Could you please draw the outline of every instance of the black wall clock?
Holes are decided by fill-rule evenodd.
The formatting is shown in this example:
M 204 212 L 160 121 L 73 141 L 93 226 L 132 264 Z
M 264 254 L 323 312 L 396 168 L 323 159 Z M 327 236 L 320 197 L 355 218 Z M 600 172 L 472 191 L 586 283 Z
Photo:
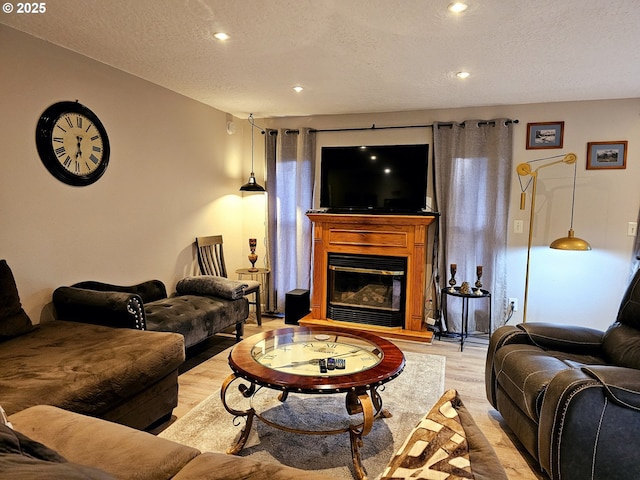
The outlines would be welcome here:
M 89 109 L 78 102 L 64 101 L 53 104 L 43 112 L 38 122 L 36 130 L 36 144 L 39 155 L 43 163 L 50 173 L 60 180 L 68 184 L 76 186 L 84 186 L 94 183 L 105 173 L 109 161 L 110 147 L 106 130 L 96 115 Z

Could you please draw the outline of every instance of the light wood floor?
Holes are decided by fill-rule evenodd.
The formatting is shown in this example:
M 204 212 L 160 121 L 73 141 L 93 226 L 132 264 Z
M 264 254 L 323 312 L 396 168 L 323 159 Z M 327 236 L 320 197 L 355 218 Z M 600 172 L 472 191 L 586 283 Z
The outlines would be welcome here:
M 445 389 L 453 388 L 457 390 L 468 409 L 494 448 L 510 479 L 514 480 L 545 479 L 529 455 L 522 450 L 497 411 L 493 409 L 486 399 L 484 383 L 484 372 L 487 342 L 487 335 L 470 339 L 461 353 L 458 340 L 451 338 L 435 339 L 432 345 L 399 340 L 391 340 L 404 351 L 428 353 L 446 356 Z M 174 417 L 180 418 L 219 388 L 222 382 L 231 372 L 227 362 L 228 348 L 234 345 L 234 335 L 217 335 L 217 336 L 189 350 L 188 356 L 179 378 L 179 404 L 174 411 Z M 285 326 L 283 319 L 263 317 L 262 327 L 258 327 L 251 317 L 245 328 L 245 338 L 261 331 Z

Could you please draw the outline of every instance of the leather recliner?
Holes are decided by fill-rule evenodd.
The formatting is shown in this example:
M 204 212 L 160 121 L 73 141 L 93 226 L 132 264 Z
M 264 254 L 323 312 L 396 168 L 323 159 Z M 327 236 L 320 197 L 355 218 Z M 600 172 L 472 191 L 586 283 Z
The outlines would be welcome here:
M 623 297 L 616 320 L 605 332 L 577 326 L 543 323 L 529 323 L 501 327 L 492 334 L 487 354 L 485 376 L 487 397 L 528 452 L 538 461 L 542 471 L 555 480 L 604 480 L 640 478 L 640 345 L 640 269 L 635 275 Z

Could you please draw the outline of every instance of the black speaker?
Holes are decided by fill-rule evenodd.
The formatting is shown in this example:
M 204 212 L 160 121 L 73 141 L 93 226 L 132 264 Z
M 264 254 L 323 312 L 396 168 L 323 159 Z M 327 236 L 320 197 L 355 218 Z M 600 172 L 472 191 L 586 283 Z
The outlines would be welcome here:
M 305 316 L 310 312 L 310 291 L 303 289 L 295 289 L 285 294 L 285 323 L 290 324 L 297 325 L 299 320 Z

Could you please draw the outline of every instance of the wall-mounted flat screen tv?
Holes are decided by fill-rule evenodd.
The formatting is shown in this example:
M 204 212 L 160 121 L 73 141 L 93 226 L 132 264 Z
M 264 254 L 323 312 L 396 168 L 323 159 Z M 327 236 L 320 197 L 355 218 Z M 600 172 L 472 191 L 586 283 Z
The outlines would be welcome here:
M 334 212 L 405 213 L 417 213 L 426 207 L 428 163 L 428 145 L 424 144 L 407 145 L 355 146 L 321 147 L 320 207 Z

